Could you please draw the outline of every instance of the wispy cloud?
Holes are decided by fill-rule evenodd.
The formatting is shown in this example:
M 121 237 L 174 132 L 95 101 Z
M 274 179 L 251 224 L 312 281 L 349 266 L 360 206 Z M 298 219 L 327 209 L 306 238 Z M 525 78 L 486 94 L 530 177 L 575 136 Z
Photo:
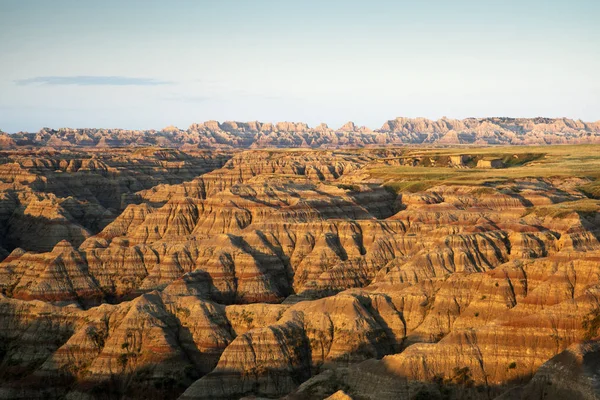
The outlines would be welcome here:
M 201 103 L 212 100 L 219 98 L 216 96 L 193 96 L 185 95 L 172 94 L 161 97 L 161 99 L 167 101 L 181 102 L 188 103 Z
M 141 78 L 121 76 L 42 76 L 17 80 L 16 79 L 15 83 L 22 86 L 39 84 L 42 85 L 67 85 L 90 86 L 152 86 L 173 84 L 173 82 L 149 78 Z

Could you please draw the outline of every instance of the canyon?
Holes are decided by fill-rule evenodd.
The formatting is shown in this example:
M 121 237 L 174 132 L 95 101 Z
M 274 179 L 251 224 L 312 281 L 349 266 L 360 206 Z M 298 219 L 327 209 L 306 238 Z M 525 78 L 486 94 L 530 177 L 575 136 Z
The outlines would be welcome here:
M 600 399 L 598 367 L 600 316 L 600 150 L 600 124 L 562 119 L 519 119 L 497 118 L 435 121 L 399 118 L 374 131 L 349 123 L 337 130 L 298 123 L 206 123 L 193 125 L 187 130 L 137 131 L 89 129 L 43 129 L 37 133 L 0 134 L 0 398 L 13 399 L 357 399 Z

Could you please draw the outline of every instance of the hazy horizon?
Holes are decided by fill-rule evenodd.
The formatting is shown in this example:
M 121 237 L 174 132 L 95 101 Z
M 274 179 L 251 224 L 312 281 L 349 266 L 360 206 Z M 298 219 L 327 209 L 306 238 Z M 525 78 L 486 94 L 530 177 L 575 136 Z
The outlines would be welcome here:
M 11 134 L 22 132 L 32 133 L 44 129 L 52 129 L 56 130 L 63 129 L 94 129 L 107 130 L 116 129 L 129 130 L 152 131 L 150 130 L 160 131 L 170 127 L 175 127 L 184 130 L 188 129 L 191 125 L 203 123 L 211 121 L 216 121 L 220 124 L 227 122 L 245 123 L 254 122 L 258 122 L 262 124 L 270 123 L 274 125 L 278 123 L 304 123 L 307 121 L 271 121 L 249 120 L 245 121 L 237 120 L 221 120 L 207 119 L 209 120 L 196 121 L 187 126 L 179 126 L 175 124 L 171 124 L 159 127 L 143 128 L 134 128 L 115 126 L 43 126 L 35 130 L 31 130 L 9 131 L 0 129 L 0 131 Z M 476 117 L 454 118 L 446 116 L 430 119 L 426 117 L 413 117 L 397 116 L 397 118 L 419 119 L 424 118 L 433 121 L 437 121 L 445 119 L 449 120 L 484 119 L 491 118 L 513 118 L 530 119 L 541 118 L 564 119 L 569 119 L 575 121 L 580 121 L 584 123 L 600 123 L 600 120 L 596 121 L 588 121 L 576 118 L 564 117 L 548 117 L 544 116 L 526 117 L 494 116 Z M 349 120 L 338 125 L 329 124 L 325 121 L 315 124 L 306 123 L 311 130 L 321 124 L 327 125 L 329 129 L 337 130 L 343 127 L 346 123 L 353 122 L 358 128 L 365 127 L 375 131 L 380 130 L 387 121 L 394 120 L 394 118 L 390 118 L 375 126 L 362 125 L 357 124 L 353 121 Z
M 565 1 L 443 2 L 371 1 L 219 1 L 108 1 L 100 3 L 71 1 L 9 0 L 0 3 L 0 13 L 4 22 L 0 40 L 3 62 L 0 66 L 0 129 L 7 132 L 36 131 L 43 127 L 159 129 L 172 124 L 184 129 L 193 123 L 209 120 L 305 122 L 314 127 L 323 122 L 335 129 L 348 121 L 375 129 L 396 116 L 459 119 L 488 116 L 569 118 L 589 122 L 600 121 L 600 46 L 600 28 L 594 19 L 600 11 L 600 3 L 589 0 Z

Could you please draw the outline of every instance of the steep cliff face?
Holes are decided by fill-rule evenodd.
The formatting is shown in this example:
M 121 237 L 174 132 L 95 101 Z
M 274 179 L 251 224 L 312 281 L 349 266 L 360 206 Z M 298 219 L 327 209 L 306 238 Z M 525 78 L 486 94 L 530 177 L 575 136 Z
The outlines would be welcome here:
M 0 267 L 0 398 L 141 398 L 225 399 L 249 396 L 296 399 L 324 398 L 393 399 L 437 398 L 528 399 L 543 396 L 595 396 L 594 364 L 599 323 L 600 202 L 590 197 L 597 177 L 598 156 L 578 148 L 562 147 L 547 153 L 482 150 L 383 149 L 344 151 L 245 151 L 232 154 L 188 154 L 153 149 L 129 150 L 126 155 L 99 153 L 93 160 L 63 163 L 56 161 L 70 152 L 38 158 L 14 153 L 7 155 L 22 161 L 2 163 L 0 210 L 3 256 Z M 225 131 L 287 129 L 306 133 L 306 125 L 267 126 L 211 123 L 197 129 Z M 89 169 L 90 182 L 118 182 L 119 206 L 111 202 L 114 195 L 92 195 L 81 169 Z M 490 154 L 506 161 L 502 171 L 477 169 L 475 161 Z M 173 162 L 173 157 L 191 164 L 167 172 L 153 162 Z M 444 130 L 444 125 L 424 125 L 423 129 Z M 59 190 L 56 179 L 72 183 Z M 357 132 L 361 129 L 349 124 L 343 130 Z M 402 121 L 388 128 L 402 130 Z

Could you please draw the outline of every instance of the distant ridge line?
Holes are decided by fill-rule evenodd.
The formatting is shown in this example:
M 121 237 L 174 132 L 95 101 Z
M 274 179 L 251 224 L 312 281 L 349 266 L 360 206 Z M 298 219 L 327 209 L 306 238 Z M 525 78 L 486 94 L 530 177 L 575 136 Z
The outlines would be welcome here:
M 427 144 L 452 145 L 459 144 L 492 145 L 535 145 L 600 143 L 600 122 L 587 122 L 566 118 L 521 118 L 499 117 L 455 119 L 443 118 L 437 120 L 399 117 L 385 122 L 380 129 L 374 130 L 348 122 L 336 130 L 323 123 L 313 128 L 302 122 L 281 122 L 275 123 L 224 121 L 209 121 L 191 124 L 186 130 L 171 126 L 158 130 L 139 130 L 83 128 L 79 129 L 67 128 L 54 129 L 44 128 L 37 132 L 21 132 L 13 134 L 0 133 L 0 150 L 25 146 L 61 148 L 66 147 L 93 147 L 156 146 L 186 149 L 242 149 L 280 147 L 305 148 L 323 148 L 360 147 L 382 145 Z

